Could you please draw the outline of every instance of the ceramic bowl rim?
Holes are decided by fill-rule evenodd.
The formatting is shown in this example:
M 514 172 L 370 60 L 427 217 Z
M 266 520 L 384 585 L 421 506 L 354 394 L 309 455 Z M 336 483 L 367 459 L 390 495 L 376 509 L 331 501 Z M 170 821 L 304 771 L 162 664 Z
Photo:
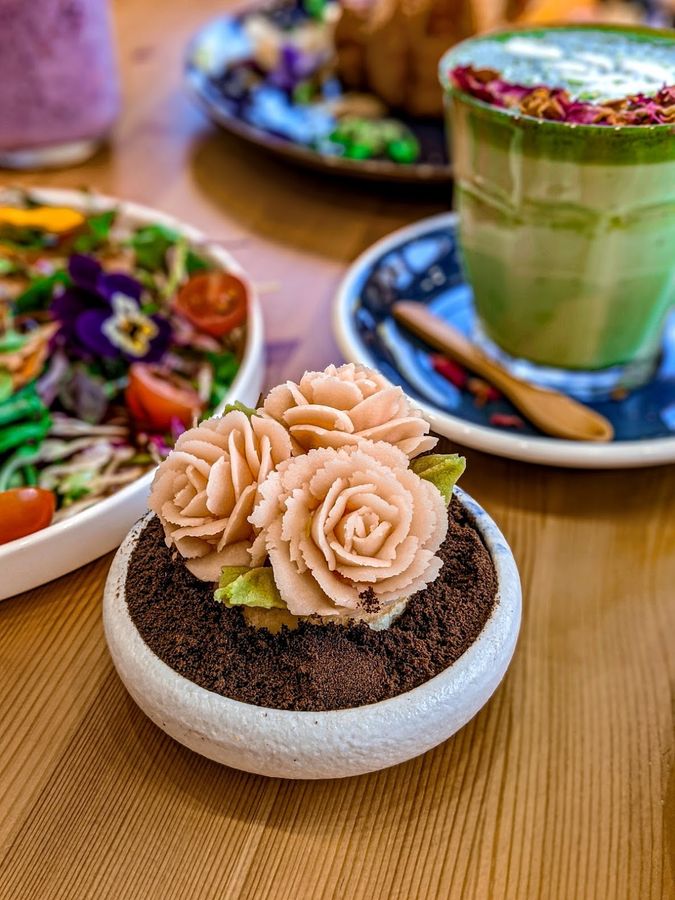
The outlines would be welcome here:
M 382 701 L 351 708 L 325 711 L 289 710 L 258 706 L 221 695 L 196 684 L 170 667 L 145 643 L 129 614 L 123 593 L 129 559 L 137 538 L 152 514 L 148 513 L 133 526 L 117 552 L 105 585 L 103 603 L 104 622 L 107 631 L 107 616 L 123 616 L 125 630 L 134 635 L 135 647 L 126 646 L 126 653 L 141 653 L 153 663 L 153 680 L 169 682 L 165 691 L 171 695 L 174 688 L 189 686 L 192 695 L 207 696 L 223 717 L 236 713 L 239 722 L 245 721 L 245 725 L 256 726 L 264 719 L 267 726 L 274 728 L 275 722 L 284 723 L 293 721 L 314 731 L 319 722 L 329 727 L 355 725 L 359 727 L 377 722 L 384 713 L 395 709 L 399 713 L 416 709 L 439 698 L 445 686 L 459 681 L 470 672 L 475 659 L 492 643 L 503 644 L 515 628 L 516 635 L 511 652 L 512 656 L 520 626 L 522 601 L 520 579 L 513 553 L 497 525 L 483 508 L 467 493 L 456 487 L 455 495 L 474 518 L 475 526 L 491 556 L 497 576 L 498 586 L 494 605 L 477 638 L 456 661 L 436 675 L 411 690 Z M 119 598 L 120 611 L 112 610 Z
M 88 192 L 76 189 L 31 187 L 27 189 L 31 196 L 42 198 L 45 203 L 53 205 L 66 205 L 76 209 L 103 210 L 114 207 L 120 209 L 122 214 L 139 223 L 158 223 L 175 229 L 195 244 L 199 244 L 204 252 L 218 264 L 237 274 L 249 286 L 250 306 L 247 322 L 247 332 L 241 364 L 227 395 L 216 410 L 216 415 L 230 396 L 235 396 L 240 385 L 249 381 L 252 376 L 252 370 L 258 365 L 263 346 L 263 329 L 261 309 L 254 286 L 246 272 L 230 253 L 209 239 L 204 233 L 175 216 L 162 212 L 147 205 L 125 200 L 97 192 Z M 14 553 L 31 550 L 36 551 L 47 542 L 58 539 L 73 529 L 81 527 L 98 515 L 124 504 L 136 491 L 148 489 L 154 475 L 153 469 L 119 490 L 79 513 L 34 533 L 0 546 L 0 564 Z M 9 188 L 1 188 L 0 194 L 6 192 Z

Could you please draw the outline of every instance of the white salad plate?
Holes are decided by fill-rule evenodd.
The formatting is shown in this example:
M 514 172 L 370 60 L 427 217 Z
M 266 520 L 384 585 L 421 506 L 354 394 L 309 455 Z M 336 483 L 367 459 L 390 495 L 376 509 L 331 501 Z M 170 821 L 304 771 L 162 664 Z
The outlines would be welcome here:
M 385 701 L 349 709 L 315 712 L 265 708 L 227 698 L 195 684 L 168 666 L 144 642 L 129 614 L 125 593 L 127 571 L 132 552 L 149 515 L 135 525 L 115 555 L 104 592 L 103 617 L 106 638 L 116 670 L 133 699 L 152 721 L 174 739 L 206 757 L 237 769 L 268 776 L 296 779 L 336 778 L 362 774 L 404 762 L 433 748 L 462 728 L 486 704 L 506 673 L 516 645 L 521 619 L 521 588 L 517 567 L 507 542 L 489 515 L 468 495 L 456 488 L 454 493 L 473 518 L 496 568 L 498 587 L 494 608 L 477 639 L 458 660 L 438 675 L 410 691 Z
M 35 533 L 0 546 L 0 600 L 34 588 L 84 565 L 117 547 L 130 527 L 147 510 L 147 500 L 154 472 L 150 471 L 112 495 L 75 515 Z M 255 405 L 261 390 L 264 374 L 264 351 L 262 314 L 253 286 L 241 267 L 227 251 L 209 241 L 203 233 L 173 217 L 145 206 L 102 195 L 62 189 L 31 189 L 31 195 L 48 205 L 66 206 L 88 212 L 99 211 L 114 207 L 119 209 L 122 219 L 132 225 L 159 224 L 174 229 L 199 248 L 200 252 L 213 263 L 245 280 L 249 287 L 250 300 L 247 317 L 247 334 L 244 354 L 240 367 L 228 393 L 221 402 L 221 407 L 235 399 L 249 405 Z

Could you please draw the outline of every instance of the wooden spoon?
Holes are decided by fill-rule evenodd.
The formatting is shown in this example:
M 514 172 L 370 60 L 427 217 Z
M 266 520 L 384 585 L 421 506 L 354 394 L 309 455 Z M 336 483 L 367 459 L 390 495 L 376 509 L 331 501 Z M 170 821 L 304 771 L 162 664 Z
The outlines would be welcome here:
M 423 304 L 409 301 L 399 301 L 393 305 L 392 311 L 394 318 L 426 343 L 487 380 L 502 392 L 527 419 L 544 433 L 567 440 L 604 442 L 612 440 L 614 434 L 612 424 L 603 416 L 570 397 L 555 391 L 535 386 L 508 373 L 500 364 L 489 358 L 456 329 L 429 311 Z

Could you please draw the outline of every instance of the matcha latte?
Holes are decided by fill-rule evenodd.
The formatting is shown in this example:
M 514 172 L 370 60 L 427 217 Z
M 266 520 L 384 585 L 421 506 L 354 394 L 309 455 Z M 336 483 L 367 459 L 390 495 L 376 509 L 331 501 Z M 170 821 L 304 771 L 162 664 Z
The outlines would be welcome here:
M 481 323 L 489 338 L 510 355 L 560 369 L 590 371 L 627 366 L 628 384 L 648 377 L 658 355 L 666 314 L 675 302 L 675 33 L 605 26 L 567 26 L 499 33 L 467 41 L 450 50 L 441 61 L 441 77 L 446 93 L 462 245 Z

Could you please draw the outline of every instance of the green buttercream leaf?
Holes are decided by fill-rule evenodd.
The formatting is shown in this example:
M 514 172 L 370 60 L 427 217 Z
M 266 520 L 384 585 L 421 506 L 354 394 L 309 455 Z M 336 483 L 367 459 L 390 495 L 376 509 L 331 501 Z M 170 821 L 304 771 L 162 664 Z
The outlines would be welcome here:
M 223 602 L 227 607 L 240 606 L 257 607 L 267 609 L 277 608 L 282 609 L 286 608 L 281 598 L 273 577 L 272 569 L 268 567 L 249 568 L 233 566 L 223 568 L 219 581 L 219 587 L 214 594 L 214 599 L 219 602 Z
M 239 401 L 235 401 L 234 403 L 226 405 L 223 410 L 223 415 L 233 411 L 238 411 L 242 412 L 250 419 L 255 413 L 255 409 L 249 407 Z
M 412 461 L 411 468 L 419 477 L 431 482 L 439 491 L 448 504 L 450 501 L 455 484 L 464 471 L 466 466 L 465 458 L 456 454 L 431 454 Z
M 251 571 L 251 568 L 247 566 L 224 566 L 221 570 L 218 587 L 219 589 L 223 589 L 227 587 L 241 576 Z

